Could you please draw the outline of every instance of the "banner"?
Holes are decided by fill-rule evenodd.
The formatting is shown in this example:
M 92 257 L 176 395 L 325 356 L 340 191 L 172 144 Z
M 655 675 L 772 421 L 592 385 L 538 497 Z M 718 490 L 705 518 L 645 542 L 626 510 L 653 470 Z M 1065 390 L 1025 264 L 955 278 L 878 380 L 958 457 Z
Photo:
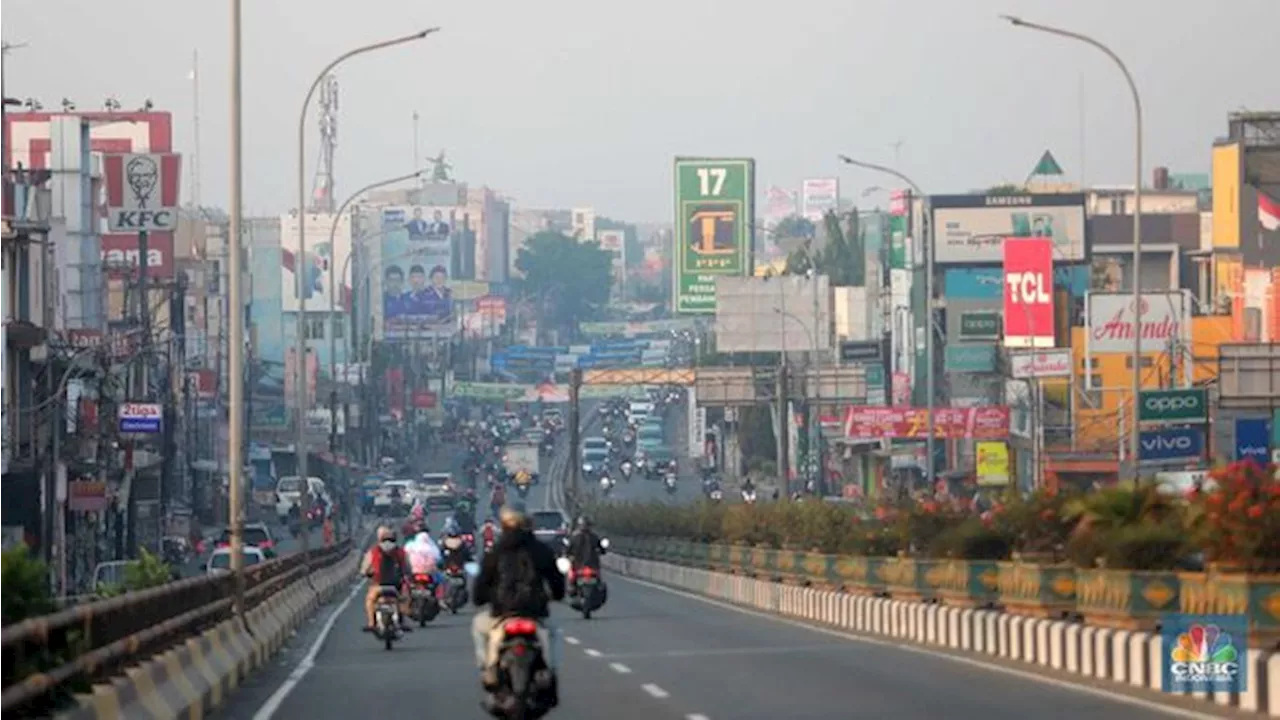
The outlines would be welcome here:
M 939 264 L 993 264 L 1001 262 L 1003 245 L 1006 238 L 1049 238 L 1053 244 L 1053 261 L 1067 263 L 1085 260 L 1085 231 L 1086 227 L 1085 196 L 1080 194 L 1019 194 L 1015 195 L 955 195 L 933 196 L 929 198 L 935 236 L 935 262 Z
M 1089 354 L 1130 353 L 1134 348 L 1136 315 L 1132 293 L 1104 293 L 1092 292 L 1087 295 L 1088 349 Z M 1183 291 L 1162 293 L 1141 293 L 1141 353 L 1167 353 L 1174 349 L 1190 347 L 1190 322 L 1186 297 Z
M 1060 349 L 1056 350 L 1020 352 L 1010 353 L 1008 360 L 1009 370 L 1012 377 L 1020 379 L 1054 377 L 1070 377 L 1072 373 L 1072 353 L 1070 349 Z
M 766 191 L 764 219 L 771 227 L 785 218 L 798 214 L 797 192 L 775 186 L 770 186 Z
M 452 262 L 452 239 L 457 213 L 454 208 L 390 207 L 383 209 L 381 217 L 381 268 L 376 274 L 384 338 L 392 340 L 428 339 L 452 334 L 455 326 L 452 290 L 449 285 Z
M 857 406 L 846 409 L 844 421 L 846 437 L 859 440 L 888 438 L 907 439 L 927 439 L 928 409 L 918 408 Z M 1003 439 L 1008 436 L 1010 414 L 1007 405 L 963 408 L 934 408 L 934 421 L 937 439 L 981 439 L 986 440 Z
M 754 159 L 676 158 L 675 165 L 676 224 L 673 239 L 673 310 L 677 315 L 715 314 L 715 281 L 718 276 L 750 276 L 752 272 L 754 219 Z
M 827 212 L 838 211 L 839 201 L 839 180 L 835 178 L 812 178 L 804 180 L 802 184 L 803 206 L 803 214 L 805 218 L 813 222 L 820 224 Z
M 1051 348 L 1055 346 L 1055 323 L 1053 293 L 1053 247 L 1051 239 L 1018 239 L 1010 238 L 1005 240 L 1003 248 L 1004 262 L 1004 346 L 1011 348 Z
M 985 441 L 976 443 L 975 451 L 976 455 L 976 467 L 977 485 L 982 486 L 1001 486 L 1009 484 L 1010 476 L 1010 459 L 1008 443 L 1002 441 Z

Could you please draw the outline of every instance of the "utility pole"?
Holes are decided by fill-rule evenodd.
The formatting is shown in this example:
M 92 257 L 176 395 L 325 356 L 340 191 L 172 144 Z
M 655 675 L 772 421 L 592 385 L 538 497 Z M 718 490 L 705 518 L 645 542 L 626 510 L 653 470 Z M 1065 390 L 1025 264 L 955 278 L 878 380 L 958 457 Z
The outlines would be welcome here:
M 241 295 L 242 221 L 242 47 L 241 26 L 242 0 L 231 0 L 230 96 L 231 100 L 229 223 L 227 237 L 228 256 L 227 315 L 229 322 L 228 342 L 229 420 L 228 467 L 230 538 L 230 559 L 234 585 L 234 610 L 243 620 L 245 608 L 244 602 L 242 480 L 243 465 L 243 433 L 247 418 L 243 410 L 244 394 L 244 354 L 245 350 L 244 307 Z
M 791 418 L 789 416 L 788 368 L 784 354 L 777 373 L 775 398 L 778 421 L 777 455 L 779 473 L 785 494 L 789 497 L 791 492 L 790 481 L 790 438 L 789 427 Z
M 569 510 L 576 516 L 579 510 L 579 505 L 582 463 L 580 455 L 580 393 L 583 377 L 581 368 L 575 368 L 570 371 L 569 400 L 570 407 L 569 420 L 570 436 L 569 440 L 570 444 L 569 448 L 571 472 L 571 494 L 569 500 L 570 506 Z

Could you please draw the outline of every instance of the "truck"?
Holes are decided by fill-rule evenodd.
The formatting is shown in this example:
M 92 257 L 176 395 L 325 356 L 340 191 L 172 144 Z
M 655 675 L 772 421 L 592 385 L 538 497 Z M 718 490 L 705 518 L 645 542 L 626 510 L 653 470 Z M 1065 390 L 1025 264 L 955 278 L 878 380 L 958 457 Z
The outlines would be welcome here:
M 537 482 L 539 474 L 539 450 L 538 445 L 520 442 L 507 445 L 504 450 L 503 466 L 509 478 L 513 479 L 522 470 L 530 475 L 534 482 Z

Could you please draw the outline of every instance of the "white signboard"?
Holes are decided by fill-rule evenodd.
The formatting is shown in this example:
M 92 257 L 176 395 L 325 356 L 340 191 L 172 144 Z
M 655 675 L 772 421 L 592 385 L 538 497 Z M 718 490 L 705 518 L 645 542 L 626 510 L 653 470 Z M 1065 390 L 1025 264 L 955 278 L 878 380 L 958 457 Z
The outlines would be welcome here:
M 1021 195 L 966 195 L 932 196 L 929 201 L 932 212 L 935 241 L 935 262 L 941 264 L 1000 264 L 1003 258 L 1003 240 L 1010 237 L 1052 239 L 1054 246 L 1053 259 L 1055 263 L 1082 261 L 1085 257 L 1085 203 L 1083 195 L 1061 194 L 1025 194 Z
M 1169 352 L 1174 349 L 1184 352 L 1190 347 L 1190 328 L 1189 303 L 1183 291 L 1162 293 L 1142 293 L 1141 298 L 1141 329 L 1134 328 L 1136 315 L 1132 293 L 1089 293 L 1087 299 L 1087 346 L 1089 354 L 1122 353 L 1133 351 L 1135 339 L 1140 333 L 1142 353 Z
M 1072 373 L 1072 353 L 1070 349 L 1056 349 L 1054 350 L 1011 353 L 1009 357 L 1010 372 L 1012 377 L 1022 379 L 1052 377 L 1069 377 Z
M 703 450 L 706 419 L 705 409 L 698 408 L 696 398 L 696 390 L 693 386 L 689 386 L 686 391 L 687 405 L 687 455 L 692 458 L 701 457 Z
M 810 178 L 804 180 L 802 185 L 803 205 L 803 215 L 812 222 L 820 222 L 827 212 L 838 211 L 839 203 L 839 178 Z
M 180 155 L 171 153 L 130 153 L 126 154 L 105 154 L 102 161 L 103 175 L 105 181 L 108 230 L 117 233 L 130 233 L 175 230 L 178 223 L 179 193 L 181 173 Z

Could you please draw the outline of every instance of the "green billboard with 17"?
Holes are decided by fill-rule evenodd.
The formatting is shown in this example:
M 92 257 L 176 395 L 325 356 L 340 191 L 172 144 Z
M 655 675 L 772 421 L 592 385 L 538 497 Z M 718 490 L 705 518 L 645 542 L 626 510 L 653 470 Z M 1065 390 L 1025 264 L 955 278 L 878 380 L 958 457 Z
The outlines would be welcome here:
M 675 162 L 675 200 L 676 212 L 673 255 L 673 309 L 678 314 L 715 314 L 715 277 L 720 276 L 746 276 L 752 273 L 752 230 L 754 226 L 754 159 L 677 158 Z

